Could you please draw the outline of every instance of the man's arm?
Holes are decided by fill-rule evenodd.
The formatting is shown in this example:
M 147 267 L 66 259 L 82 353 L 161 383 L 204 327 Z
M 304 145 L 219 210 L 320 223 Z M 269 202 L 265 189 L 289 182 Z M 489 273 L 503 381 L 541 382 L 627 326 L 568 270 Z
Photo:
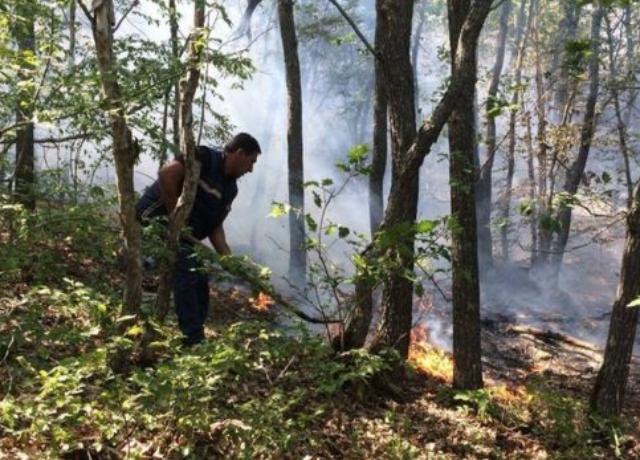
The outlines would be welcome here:
M 168 212 L 171 213 L 175 207 L 179 196 L 181 192 L 185 174 L 185 169 L 182 163 L 174 160 L 165 165 L 159 172 L 159 179 L 160 197 Z
M 231 250 L 227 243 L 225 234 L 224 229 L 222 224 L 221 224 L 215 228 L 209 238 L 211 243 L 215 249 L 218 254 L 223 255 L 231 255 Z

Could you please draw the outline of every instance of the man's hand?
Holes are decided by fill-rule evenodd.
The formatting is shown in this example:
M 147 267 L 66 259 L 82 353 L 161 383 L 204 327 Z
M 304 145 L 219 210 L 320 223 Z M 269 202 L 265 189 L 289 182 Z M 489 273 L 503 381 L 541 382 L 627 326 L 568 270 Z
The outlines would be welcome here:
M 222 224 L 215 228 L 209 238 L 211 243 L 215 249 L 218 254 L 223 255 L 231 255 L 231 250 L 227 243 L 225 233 Z
M 166 208 L 169 214 L 171 214 L 176 206 L 178 198 L 182 191 L 182 187 L 185 175 L 185 169 L 182 163 L 174 160 L 165 165 L 159 172 L 159 177 L 160 197 Z

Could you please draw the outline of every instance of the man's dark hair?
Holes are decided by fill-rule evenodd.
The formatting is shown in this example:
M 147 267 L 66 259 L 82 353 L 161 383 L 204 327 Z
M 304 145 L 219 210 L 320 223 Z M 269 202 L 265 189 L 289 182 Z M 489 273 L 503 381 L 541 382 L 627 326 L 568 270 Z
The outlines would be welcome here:
M 241 132 L 234 136 L 224 147 L 224 151 L 228 153 L 233 152 L 239 149 L 243 149 L 247 154 L 251 154 L 256 153 L 260 154 L 261 152 L 260 146 L 258 142 L 254 137 L 247 133 Z

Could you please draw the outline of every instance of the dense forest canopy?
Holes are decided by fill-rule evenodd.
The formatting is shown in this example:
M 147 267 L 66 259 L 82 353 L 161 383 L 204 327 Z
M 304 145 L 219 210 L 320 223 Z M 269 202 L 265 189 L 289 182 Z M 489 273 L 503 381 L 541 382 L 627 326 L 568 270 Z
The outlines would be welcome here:
M 370 458 L 637 458 L 640 454 L 640 368 L 637 327 L 640 304 L 640 134 L 639 3 L 632 0 L 152 0 L 4 0 L 0 5 L 0 457 L 14 458 Z M 179 270 L 192 258 L 212 308 L 203 329 L 204 342 L 188 347 L 178 291 L 193 280 Z M 226 210 L 204 243 L 195 238 L 194 216 L 202 211 L 203 193 L 213 193 Z M 165 214 L 151 222 L 141 218 L 138 199 L 154 183 Z M 232 143 L 240 131 L 257 139 L 261 153 Z M 207 183 L 210 176 L 237 183 L 238 195 Z M 219 151 L 220 164 L 204 157 L 200 145 Z

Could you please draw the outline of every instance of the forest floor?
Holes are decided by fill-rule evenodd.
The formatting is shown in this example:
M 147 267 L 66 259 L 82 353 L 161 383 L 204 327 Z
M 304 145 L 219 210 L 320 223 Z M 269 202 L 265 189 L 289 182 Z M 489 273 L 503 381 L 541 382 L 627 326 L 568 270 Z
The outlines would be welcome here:
M 212 290 L 212 312 L 205 343 L 190 349 L 182 349 L 173 319 L 159 329 L 152 362 L 134 362 L 123 372 L 115 375 L 106 364 L 113 348 L 128 349 L 135 358 L 142 329 L 136 324 L 119 337 L 113 334 L 121 277 L 109 241 L 96 252 L 96 239 L 90 233 L 29 243 L 30 258 L 0 275 L 0 459 L 232 458 L 539 459 L 640 458 L 640 365 L 634 361 L 626 410 L 620 420 L 608 421 L 590 418 L 586 409 L 601 353 L 590 344 L 571 337 L 497 319 L 485 322 L 483 331 L 485 390 L 458 392 L 450 388 L 452 365 L 450 356 L 415 336 L 405 382 L 395 382 L 393 395 L 380 390 L 375 378 L 387 365 L 386 359 L 357 352 L 335 356 L 323 339 L 296 326 L 281 327 L 266 297 L 252 298 L 230 284 L 226 290 Z M 72 238 L 87 238 L 85 249 L 81 251 Z M 6 246 L 8 235 L 0 234 Z

